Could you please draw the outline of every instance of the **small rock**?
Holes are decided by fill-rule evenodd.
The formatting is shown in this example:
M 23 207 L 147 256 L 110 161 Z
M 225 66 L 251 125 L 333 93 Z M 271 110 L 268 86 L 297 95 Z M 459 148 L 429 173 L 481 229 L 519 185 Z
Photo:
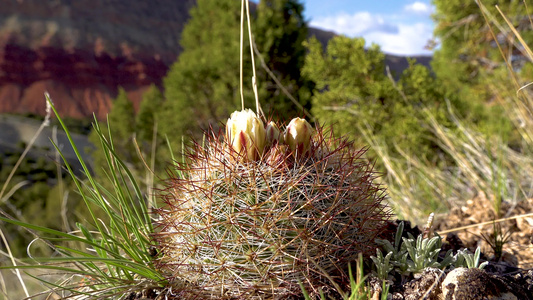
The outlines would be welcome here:
M 470 269 L 464 268 L 457 268 L 448 273 L 441 286 L 442 294 L 442 299 L 447 300 L 475 300 L 480 299 L 497 300 L 508 300 L 529 299 L 529 296 L 515 286 L 511 286 L 502 279 L 497 276 L 491 275 L 480 269 L 474 268 Z

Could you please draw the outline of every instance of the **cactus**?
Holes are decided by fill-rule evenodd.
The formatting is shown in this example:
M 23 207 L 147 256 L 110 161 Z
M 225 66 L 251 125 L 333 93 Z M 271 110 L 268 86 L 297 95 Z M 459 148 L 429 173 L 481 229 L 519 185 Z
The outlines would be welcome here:
M 375 237 L 391 214 L 384 202 L 384 189 L 374 183 L 375 174 L 370 163 L 362 157 L 365 150 L 356 148 L 348 140 L 335 138 L 330 130 L 326 133 L 321 127 L 313 130 L 307 121 L 300 119 L 285 131 L 285 141 L 290 143 L 284 146 L 281 134 L 271 134 L 279 128 L 271 122 L 266 134 L 248 134 L 249 125 L 240 131 L 235 126 L 239 121 L 230 119 L 227 123 L 233 126 L 224 139 L 217 138 L 217 134 L 212 134 L 203 145 L 197 145 L 187 154 L 188 159 L 177 167 L 184 176 L 169 180 L 167 189 L 161 192 L 166 205 L 157 211 L 159 218 L 159 229 L 154 238 L 159 244 L 158 267 L 179 286 L 181 298 L 209 299 L 286 299 L 289 295 L 301 295 L 300 283 L 313 295 L 319 295 L 320 290 L 330 291 L 349 282 L 347 267 L 361 253 L 368 255 L 375 252 Z M 243 134 L 243 145 L 236 145 L 234 137 Z M 265 141 L 268 137 L 276 137 L 276 142 Z

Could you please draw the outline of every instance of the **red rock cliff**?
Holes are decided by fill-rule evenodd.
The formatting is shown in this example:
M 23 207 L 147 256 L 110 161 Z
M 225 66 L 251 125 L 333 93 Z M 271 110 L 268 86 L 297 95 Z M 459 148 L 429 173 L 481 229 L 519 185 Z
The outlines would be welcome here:
M 159 86 L 170 65 L 176 58 L 179 51 L 179 37 L 193 0 L 153 0 L 149 1 L 139 0 L 0 0 L 0 112 L 9 112 L 43 114 L 45 105 L 43 93 L 49 91 L 61 115 L 81 118 L 92 116 L 93 112 L 101 119 L 105 117 L 120 85 L 128 92 L 135 106 L 139 104 L 143 90 L 153 83 Z

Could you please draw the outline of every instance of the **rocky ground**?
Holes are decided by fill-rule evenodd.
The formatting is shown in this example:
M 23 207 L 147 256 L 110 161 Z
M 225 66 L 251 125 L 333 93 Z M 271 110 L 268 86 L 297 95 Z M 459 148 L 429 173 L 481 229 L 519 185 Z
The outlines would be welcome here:
M 492 247 L 490 245 L 494 239 L 494 230 L 500 231 L 504 236 L 508 236 L 508 242 L 503 245 L 503 254 L 501 258 L 497 260 L 501 263 L 505 263 L 511 266 L 526 269 L 533 268 L 533 215 L 522 217 L 515 217 L 533 213 L 533 199 L 516 203 L 502 202 L 500 214 L 498 217 L 494 212 L 492 199 L 488 198 L 484 193 L 480 193 L 476 198 L 467 201 L 465 206 L 455 208 L 444 218 L 436 218 L 436 230 L 442 232 L 466 226 L 473 226 L 462 230 L 458 230 L 444 235 L 451 245 L 457 247 L 457 237 L 469 250 L 475 250 L 476 247 L 481 247 L 482 252 L 486 255 L 485 259 L 492 261 L 496 260 Z M 494 219 L 510 218 L 510 220 L 493 224 Z
M 482 249 L 481 260 L 490 262 L 483 270 L 458 268 L 447 273 L 437 269 L 427 269 L 421 276 L 402 282 L 395 281 L 389 292 L 392 299 L 501 299 L 533 299 L 533 216 L 527 214 L 533 213 L 533 199 L 516 203 L 503 202 L 498 216 L 493 210 L 493 200 L 481 193 L 476 197 L 466 202 L 465 206 L 452 209 L 450 213 L 444 216 L 436 216 L 433 228 L 445 238 L 441 254 L 450 249 L 455 252 L 460 249 L 467 248 L 473 253 L 478 246 Z M 415 235 L 421 232 L 417 227 L 408 230 Z M 505 240 L 501 252 L 495 246 Z M 496 223 L 492 221 L 508 217 L 506 221 Z M 376 292 L 380 291 L 379 284 L 374 284 Z M 374 293 L 377 298 L 380 293 Z
M 387 299 L 398 300 L 455 300 L 502 299 L 533 300 L 533 216 L 524 216 L 533 212 L 533 199 L 517 203 L 502 202 L 500 218 L 509 218 L 509 220 L 497 223 L 499 227 L 495 227 L 492 221 L 498 219 L 492 208 L 492 201 L 482 193 L 467 202 L 465 206 L 453 209 L 449 214 L 435 217 L 433 229 L 443 237 L 442 257 L 446 251 L 451 249 L 455 254 L 457 250 L 468 248 L 473 254 L 478 246 L 482 249 L 481 262 L 488 261 L 488 265 L 483 269 L 475 269 L 458 268 L 444 271 L 430 267 L 416 277 L 400 278 L 395 278 L 392 282 Z M 132 293 L 128 299 L 159 299 L 166 291 L 147 290 L 139 293 Z M 503 244 L 502 255 L 496 255 L 492 247 L 495 228 L 501 232 L 500 236 L 507 237 L 507 242 Z M 370 275 L 367 283 L 372 289 L 372 300 L 381 298 L 382 281 Z M 412 226 L 406 221 L 403 235 L 407 237 L 407 233 L 417 236 L 423 233 L 423 228 Z M 381 236 L 391 240 L 400 221 L 390 222 L 387 236 Z M 459 229 L 470 225 L 474 225 L 467 228 Z

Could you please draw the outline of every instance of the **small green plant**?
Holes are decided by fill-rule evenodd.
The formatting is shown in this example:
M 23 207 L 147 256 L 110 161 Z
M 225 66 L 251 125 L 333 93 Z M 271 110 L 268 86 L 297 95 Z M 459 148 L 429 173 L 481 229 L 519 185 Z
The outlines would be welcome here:
M 506 243 L 510 240 L 512 233 L 511 231 L 503 232 L 499 223 L 493 222 L 493 233 L 489 234 L 482 233 L 481 236 L 489 245 L 494 252 L 495 260 L 498 261 L 500 260 L 503 254 L 503 248 Z
M 371 258 L 374 264 L 378 278 L 385 280 L 387 279 L 390 272 L 394 270 L 403 276 L 408 274 L 408 265 L 407 263 L 408 253 L 402 250 L 401 243 L 404 226 L 404 222 L 400 222 L 400 223 L 395 234 L 394 244 L 389 243 L 391 241 L 378 239 L 376 242 L 380 245 L 386 254 L 387 255 L 383 256 L 381 249 L 377 248 L 376 251 L 377 257 L 371 256 Z
M 383 249 L 385 254 L 379 249 L 376 250 L 376 256 L 371 256 L 375 270 L 374 271 L 377 277 L 383 280 L 387 279 L 391 271 L 393 271 L 403 276 L 420 273 L 427 268 L 435 268 L 444 269 L 454 263 L 454 257 L 450 249 L 440 261 L 438 256 L 441 250 L 442 243 L 442 239 L 439 235 L 429 238 L 425 238 L 420 234 L 416 239 L 408 232 L 408 238 L 402 237 L 404 225 L 402 221 L 396 230 L 394 245 L 387 240 L 382 240 L 378 239 L 377 242 Z
M 452 251 L 450 250 L 446 253 L 444 258 L 442 261 L 438 261 L 438 256 L 440 252 L 442 244 L 442 240 L 440 236 L 437 235 L 431 238 L 424 238 L 420 234 L 416 239 L 416 243 L 412 236 L 409 238 L 403 238 L 403 242 L 402 246 L 408 253 L 410 259 L 407 261 L 408 265 L 408 271 L 414 273 L 418 273 L 427 268 L 436 268 L 443 269 L 450 265 L 453 261 Z
M 442 240 L 438 234 L 430 238 L 424 238 L 422 234 L 415 239 L 409 232 L 408 234 L 409 238 L 402 238 L 404 226 L 403 221 L 398 225 L 395 237 L 394 244 L 387 240 L 376 240 L 382 249 L 376 249 L 376 256 L 370 256 L 373 262 L 374 274 L 380 279 L 385 281 L 391 277 L 391 272 L 395 272 L 403 277 L 422 272 L 425 268 L 438 268 L 443 270 L 449 267 L 462 267 L 483 269 L 489 262 L 484 262 L 480 264 L 480 248 L 478 247 L 474 254 L 469 253 L 467 249 L 460 250 L 454 255 L 449 249 L 441 260 L 438 256 L 441 250 Z
M 352 273 L 352 269 L 349 263 L 349 269 L 349 273 L 350 285 L 351 291 L 348 297 L 344 296 L 343 298 L 349 300 L 361 300 L 370 298 L 370 290 L 366 287 L 364 283 L 367 277 L 368 276 L 364 276 L 363 269 L 363 258 L 360 253 L 356 265 L 356 276 L 355 281 Z
M 391 257 L 395 254 L 394 253 L 393 251 L 388 252 L 384 257 L 380 249 L 376 249 L 376 256 L 371 256 L 372 261 L 373 261 L 376 272 L 377 277 L 383 280 L 387 279 L 390 272 L 394 270 L 395 266 L 394 265 L 391 261 Z M 405 259 L 407 258 L 407 255 L 404 255 Z M 400 266 L 403 265 L 407 265 L 405 264 L 399 264 Z
M 480 255 L 480 248 L 478 247 L 475 252 L 474 254 L 470 253 L 467 249 L 461 250 L 458 251 L 455 257 L 454 267 L 459 267 L 476 268 L 483 269 L 488 263 L 487 261 L 480 264 L 479 265 Z

